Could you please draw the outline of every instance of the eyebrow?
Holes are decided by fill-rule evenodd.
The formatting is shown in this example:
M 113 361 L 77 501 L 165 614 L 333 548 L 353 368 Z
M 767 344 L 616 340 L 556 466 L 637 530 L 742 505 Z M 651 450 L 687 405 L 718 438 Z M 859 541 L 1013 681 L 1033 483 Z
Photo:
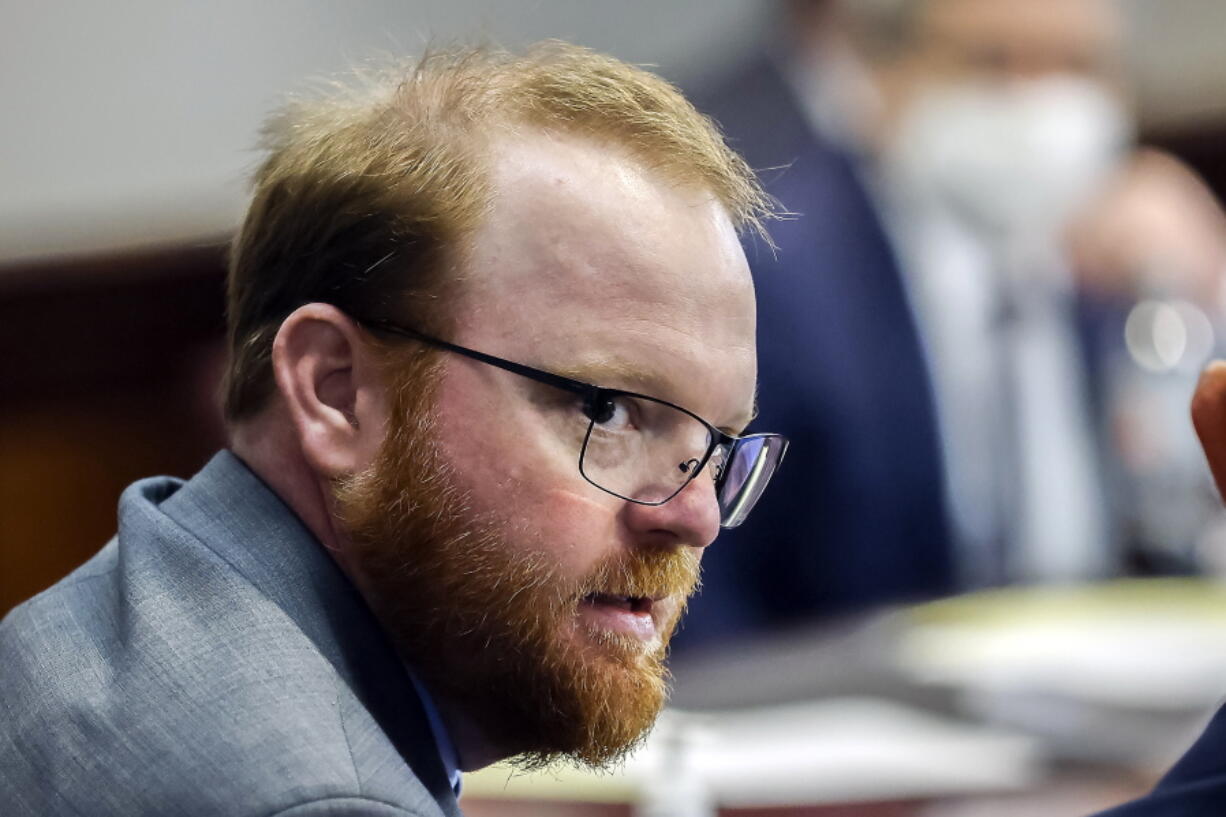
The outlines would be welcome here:
M 670 393 L 669 382 L 646 373 L 639 367 L 633 365 L 623 359 L 614 357 L 604 357 L 565 366 L 550 367 L 549 371 L 579 381 L 605 388 L 614 388 L 666 400 L 691 411 L 690 407 L 674 399 Z M 712 425 L 733 436 L 740 436 L 759 415 L 758 384 L 755 383 L 753 400 L 749 415 L 740 427 Z
M 601 358 L 574 364 L 559 366 L 555 365 L 542 367 L 559 375 L 601 387 L 624 389 L 630 391 L 643 391 L 664 385 L 658 379 L 644 373 L 642 369 L 618 358 Z

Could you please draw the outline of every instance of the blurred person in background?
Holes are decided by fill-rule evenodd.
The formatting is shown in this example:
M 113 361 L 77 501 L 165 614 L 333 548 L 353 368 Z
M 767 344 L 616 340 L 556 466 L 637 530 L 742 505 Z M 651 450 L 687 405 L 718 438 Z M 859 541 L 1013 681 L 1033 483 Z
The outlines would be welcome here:
M 748 248 L 765 314 L 759 340 L 763 388 L 775 397 L 762 419 L 789 432 L 806 473 L 765 499 L 759 514 L 705 563 L 704 585 L 679 640 L 687 646 L 894 602 L 1013 582 L 1078 581 L 1111 576 L 1137 566 L 1129 554 L 1172 545 L 1179 558 L 1145 558 L 1149 569 L 1188 569 L 1187 551 L 1205 523 L 1210 492 L 1190 431 L 1171 442 L 1145 438 L 1151 429 L 1181 428 L 1190 381 L 1136 372 L 1128 352 L 1173 365 L 1155 341 L 1164 319 L 1184 334 L 1184 370 L 1194 372 L 1208 354 L 1226 248 L 1222 213 L 1201 182 L 1170 156 L 1136 149 L 1121 61 L 1124 35 L 1120 9 L 1110 0 L 798 0 L 784 4 L 782 44 L 696 96 L 794 218 L 771 225 L 778 250 Z M 1134 301 L 1155 294 L 1178 298 L 1129 328 L 1138 348 L 1125 350 L 1125 322 Z

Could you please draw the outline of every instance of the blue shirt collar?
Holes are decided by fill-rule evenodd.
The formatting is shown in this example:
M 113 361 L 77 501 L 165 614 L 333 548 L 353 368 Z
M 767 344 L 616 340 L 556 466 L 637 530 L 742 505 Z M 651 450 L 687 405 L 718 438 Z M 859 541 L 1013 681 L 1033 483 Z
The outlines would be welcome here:
M 408 673 L 420 700 L 430 726 L 431 731 L 451 787 L 458 799 L 462 785 L 462 776 L 459 766 L 458 753 L 443 722 L 438 709 L 428 691 L 413 672 L 409 669 Z

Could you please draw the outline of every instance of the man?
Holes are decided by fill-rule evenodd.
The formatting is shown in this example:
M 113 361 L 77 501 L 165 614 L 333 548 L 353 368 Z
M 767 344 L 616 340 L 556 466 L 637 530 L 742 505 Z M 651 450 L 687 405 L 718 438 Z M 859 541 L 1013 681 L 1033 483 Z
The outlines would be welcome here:
M 785 47 L 742 68 L 712 90 L 696 95 L 788 211 L 800 214 L 770 227 L 779 253 L 750 252 L 760 305 L 772 318 L 760 334 L 761 381 L 773 399 L 762 421 L 786 431 L 806 454 L 806 479 L 785 484 L 704 565 L 704 587 L 681 634 L 685 644 L 718 641 L 890 603 L 1010 582 L 1085 580 L 1122 570 L 1121 527 L 1140 527 L 1123 496 L 1113 503 L 1121 479 L 1104 434 L 1112 374 L 1127 365 L 1120 294 L 1090 296 L 1074 277 L 1063 229 L 1114 171 L 1121 173 L 1117 202 L 1142 188 L 1175 190 L 1161 208 L 1186 214 L 1202 193 L 1173 162 L 1128 162 L 1129 123 L 1120 92 L 1121 18 L 1111 0 L 794 0 L 786 5 Z M 1134 288 L 1137 269 L 1155 270 L 1199 241 L 1123 242 L 1099 221 L 1080 246 L 1131 247 L 1127 259 L 1081 251 L 1091 271 Z M 1090 209 L 1119 225 L 1110 201 Z M 1130 218 L 1129 237 L 1154 233 Z M 1218 275 L 1220 256 L 1198 266 Z M 1168 292 L 1169 279 L 1142 285 Z
M 409 70 L 371 78 L 362 89 L 292 106 L 266 128 L 269 157 L 256 175 L 254 200 L 234 246 L 229 282 L 231 354 L 225 406 L 233 443 L 189 482 L 157 478 L 135 484 L 121 499 L 118 537 L 78 571 L 9 615 L 0 627 L 0 783 L 5 814 L 455 815 L 459 772 L 513 756 L 529 767 L 568 757 L 598 767 L 620 758 L 649 728 L 665 699 L 664 650 L 698 575 L 699 554 L 721 527 L 740 523 L 782 456 L 786 443 L 774 435 L 738 437 L 755 414 L 755 298 L 736 230 L 757 228 L 768 204 L 745 165 L 672 87 L 642 71 L 580 49 L 552 44 L 518 57 L 480 51 L 435 54 Z

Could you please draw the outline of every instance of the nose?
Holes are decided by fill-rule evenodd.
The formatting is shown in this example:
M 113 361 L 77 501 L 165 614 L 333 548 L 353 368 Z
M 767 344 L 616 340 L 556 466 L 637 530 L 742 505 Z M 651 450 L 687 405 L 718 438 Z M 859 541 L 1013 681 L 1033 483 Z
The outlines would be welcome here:
M 631 530 L 639 539 L 663 546 L 686 546 L 703 548 L 712 543 L 719 532 L 720 514 L 713 481 L 703 471 L 690 481 L 678 494 L 662 505 L 645 505 L 627 502 L 624 512 L 626 521 Z

